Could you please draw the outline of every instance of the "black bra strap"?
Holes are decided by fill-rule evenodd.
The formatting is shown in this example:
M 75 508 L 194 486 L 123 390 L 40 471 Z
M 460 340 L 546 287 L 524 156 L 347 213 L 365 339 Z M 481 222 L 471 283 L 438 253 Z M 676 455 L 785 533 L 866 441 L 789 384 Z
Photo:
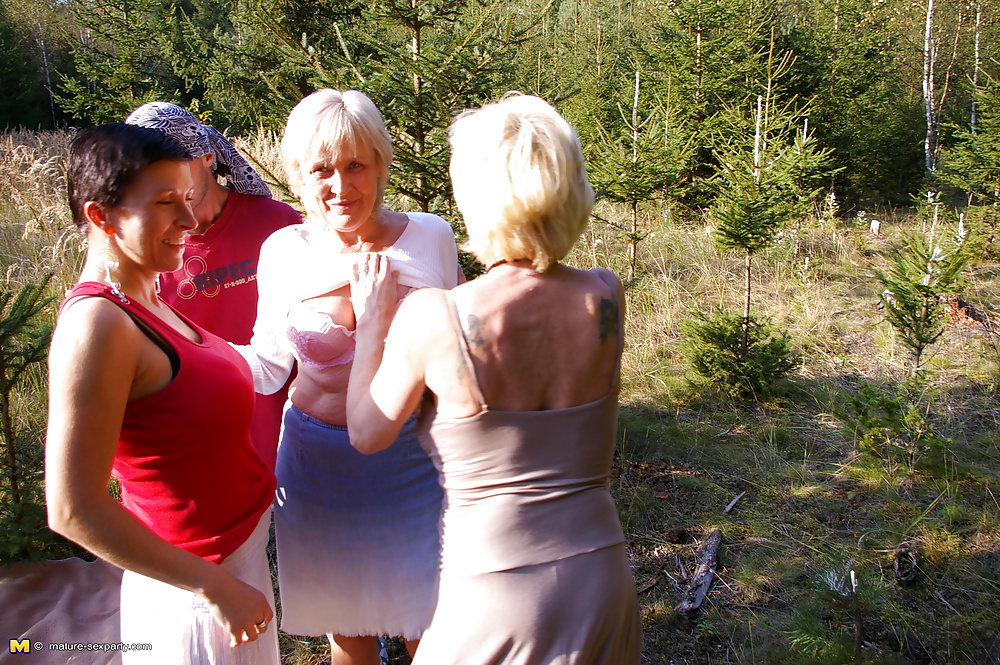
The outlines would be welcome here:
M 180 366 L 180 360 L 176 350 L 157 332 L 152 329 L 149 324 L 130 311 L 123 308 L 140 330 L 159 348 L 163 351 L 169 360 L 172 372 L 171 380 L 176 377 Z

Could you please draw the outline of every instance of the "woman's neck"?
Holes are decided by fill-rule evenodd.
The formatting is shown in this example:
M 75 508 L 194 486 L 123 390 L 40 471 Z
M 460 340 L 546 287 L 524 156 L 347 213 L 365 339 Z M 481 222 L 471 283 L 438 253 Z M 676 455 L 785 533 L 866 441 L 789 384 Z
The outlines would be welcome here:
M 157 309 L 160 304 L 157 287 L 157 274 L 125 269 L 121 266 L 109 272 L 103 257 L 89 256 L 80 277 L 80 281 L 88 281 L 101 283 L 107 285 L 130 300 L 137 300 L 149 309 Z
M 345 231 L 335 228 L 324 220 L 312 218 L 316 230 L 328 237 L 336 237 L 343 252 L 376 252 L 385 250 L 396 242 L 405 230 L 409 219 L 402 213 L 397 213 L 382 209 L 374 214 L 354 231 Z

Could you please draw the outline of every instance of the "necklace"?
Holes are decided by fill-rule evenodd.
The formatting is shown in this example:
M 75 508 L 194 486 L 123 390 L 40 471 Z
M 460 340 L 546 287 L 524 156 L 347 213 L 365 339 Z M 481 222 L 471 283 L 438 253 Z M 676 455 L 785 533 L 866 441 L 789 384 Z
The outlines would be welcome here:
M 507 260 L 509 259 L 502 259 L 495 261 L 488 265 L 485 272 L 487 273 L 494 268 L 500 265 L 507 264 L 512 264 L 522 261 L 530 261 L 530 259 L 522 258 Z

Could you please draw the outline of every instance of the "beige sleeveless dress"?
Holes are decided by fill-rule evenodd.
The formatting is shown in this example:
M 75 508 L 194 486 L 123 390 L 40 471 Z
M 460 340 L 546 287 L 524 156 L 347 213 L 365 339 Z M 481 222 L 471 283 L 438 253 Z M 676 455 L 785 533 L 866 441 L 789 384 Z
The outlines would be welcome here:
M 421 439 L 442 476 L 445 498 L 442 522 L 442 562 L 438 606 L 418 648 L 413 665 L 487 664 L 590 664 L 627 665 L 640 663 L 641 623 L 637 597 L 625 550 L 624 538 L 608 483 L 616 435 L 617 393 L 614 386 L 600 400 L 571 408 L 543 411 L 512 412 L 490 410 L 483 400 L 456 310 L 452 303 L 454 322 L 483 410 L 474 416 L 457 419 L 440 419 L 429 405 L 422 419 Z

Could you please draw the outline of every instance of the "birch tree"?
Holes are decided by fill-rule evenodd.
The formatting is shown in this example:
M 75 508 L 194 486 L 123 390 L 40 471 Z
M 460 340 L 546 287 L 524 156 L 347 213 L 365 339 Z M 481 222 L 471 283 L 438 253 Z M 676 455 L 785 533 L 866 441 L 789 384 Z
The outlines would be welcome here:
M 935 94 L 935 68 L 937 60 L 937 42 L 934 31 L 935 0 L 926 0 L 925 24 L 923 52 L 923 73 L 922 86 L 925 111 L 926 130 L 924 143 L 925 161 L 926 171 L 934 173 L 937 169 L 937 106 Z

